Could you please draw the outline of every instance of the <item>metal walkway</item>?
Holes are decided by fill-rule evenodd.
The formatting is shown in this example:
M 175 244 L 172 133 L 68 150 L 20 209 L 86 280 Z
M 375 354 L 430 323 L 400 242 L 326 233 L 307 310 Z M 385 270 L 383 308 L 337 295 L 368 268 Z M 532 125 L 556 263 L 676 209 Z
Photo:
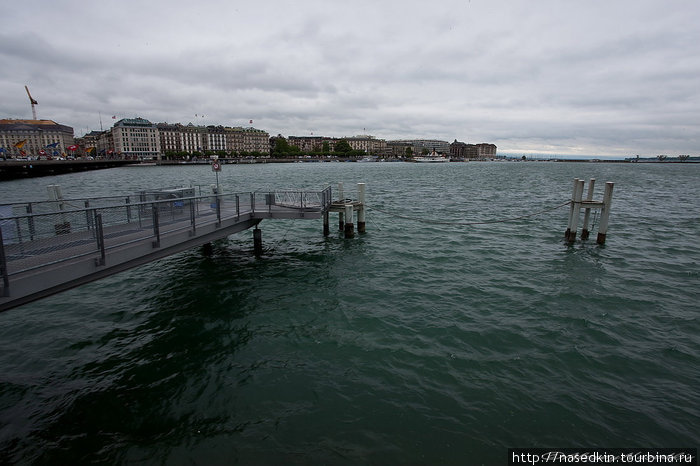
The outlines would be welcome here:
M 277 192 L 195 195 L 196 188 L 179 188 L 142 192 L 132 196 L 62 200 L 17 204 L 0 205 L 0 311 L 4 310 L 84 284 L 253 227 L 264 219 L 319 219 L 331 206 L 331 187 L 317 192 L 287 191 Z

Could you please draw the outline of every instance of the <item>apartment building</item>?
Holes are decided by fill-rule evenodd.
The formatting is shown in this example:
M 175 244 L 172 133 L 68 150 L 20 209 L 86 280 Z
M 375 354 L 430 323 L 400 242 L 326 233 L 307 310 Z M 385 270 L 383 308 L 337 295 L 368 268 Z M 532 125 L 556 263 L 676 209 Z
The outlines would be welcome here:
M 0 156 L 6 157 L 29 156 L 40 156 L 42 150 L 50 155 L 65 154 L 68 147 L 74 145 L 74 132 L 72 127 L 59 124 L 51 120 L 0 119 Z
M 156 158 L 160 161 L 161 153 L 161 148 L 160 139 L 156 125 L 142 118 L 135 118 L 131 119 L 123 119 L 115 123 L 111 131 L 114 143 L 114 150 L 118 153 L 126 157 L 131 157 L 141 159 L 151 159 Z
M 270 153 L 270 135 L 265 131 L 250 127 L 249 128 L 235 127 L 234 128 L 226 127 L 224 129 L 227 148 L 232 153 L 236 153 L 247 152 L 245 153 L 257 152 L 266 155 Z

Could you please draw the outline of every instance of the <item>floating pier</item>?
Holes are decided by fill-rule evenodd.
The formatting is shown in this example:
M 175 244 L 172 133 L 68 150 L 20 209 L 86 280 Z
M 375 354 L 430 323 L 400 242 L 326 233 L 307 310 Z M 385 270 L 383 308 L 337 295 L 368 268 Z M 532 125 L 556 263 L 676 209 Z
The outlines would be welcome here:
M 565 233 L 565 238 L 568 243 L 573 243 L 576 239 L 581 210 L 584 209 L 584 217 L 581 235 L 581 240 L 587 240 L 590 234 L 589 227 L 591 211 L 596 209 L 600 209 L 600 217 L 596 243 L 603 245 L 606 239 L 608 225 L 614 184 L 613 182 L 606 182 L 604 194 L 602 200 L 598 201 L 593 200 L 595 179 L 590 179 L 585 201 L 583 198 L 584 184 L 584 180 L 576 178 L 573 182 L 573 187 L 568 224 Z

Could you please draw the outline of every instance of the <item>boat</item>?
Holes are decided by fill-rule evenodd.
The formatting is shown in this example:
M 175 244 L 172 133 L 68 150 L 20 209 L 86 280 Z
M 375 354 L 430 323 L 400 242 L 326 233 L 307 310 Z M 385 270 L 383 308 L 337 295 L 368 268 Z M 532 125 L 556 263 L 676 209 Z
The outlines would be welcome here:
M 439 154 L 434 150 L 430 154 L 422 156 L 414 157 L 414 162 L 421 163 L 440 163 L 449 162 L 450 159 Z

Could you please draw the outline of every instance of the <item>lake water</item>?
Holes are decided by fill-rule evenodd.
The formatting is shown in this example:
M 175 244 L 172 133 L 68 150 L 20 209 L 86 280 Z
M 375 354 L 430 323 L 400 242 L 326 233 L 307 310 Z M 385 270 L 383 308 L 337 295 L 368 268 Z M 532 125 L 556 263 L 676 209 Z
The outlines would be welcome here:
M 511 162 L 434 164 L 382 163 L 315 163 L 224 166 L 219 178 L 226 192 L 297 188 L 318 190 L 341 181 L 352 194 L 358 181 L 367 183 L 367 233 L 346 241 L 335 229 L 324 239 L 321 220 L 262 221 L 264 256 L 254 258 L 251 230 L 217 241 L 209 258 L 198 248 L 0 314 L 0 463 L 35 464 L 504 464 L 512 447 L 698 447 L 700 443 L 700 164 L 622 164 Z M 0 183 L 2 202 L 47 199 L 47 184 L 60 184 L 65 197 L 119 194 L 154 187 L 216 183 L 208 166 L 125 168 Z M 568 200 L 574 177 L 597 180 L 599 199 L 605 181 L 616 182 L 606 245 L 601 248 L 594 241 L 563 243 L 569 207 L 548 210 Z M 514 218 L 546 210 L 542 214 L 507 222 L 472 226 L 466 223 Z

